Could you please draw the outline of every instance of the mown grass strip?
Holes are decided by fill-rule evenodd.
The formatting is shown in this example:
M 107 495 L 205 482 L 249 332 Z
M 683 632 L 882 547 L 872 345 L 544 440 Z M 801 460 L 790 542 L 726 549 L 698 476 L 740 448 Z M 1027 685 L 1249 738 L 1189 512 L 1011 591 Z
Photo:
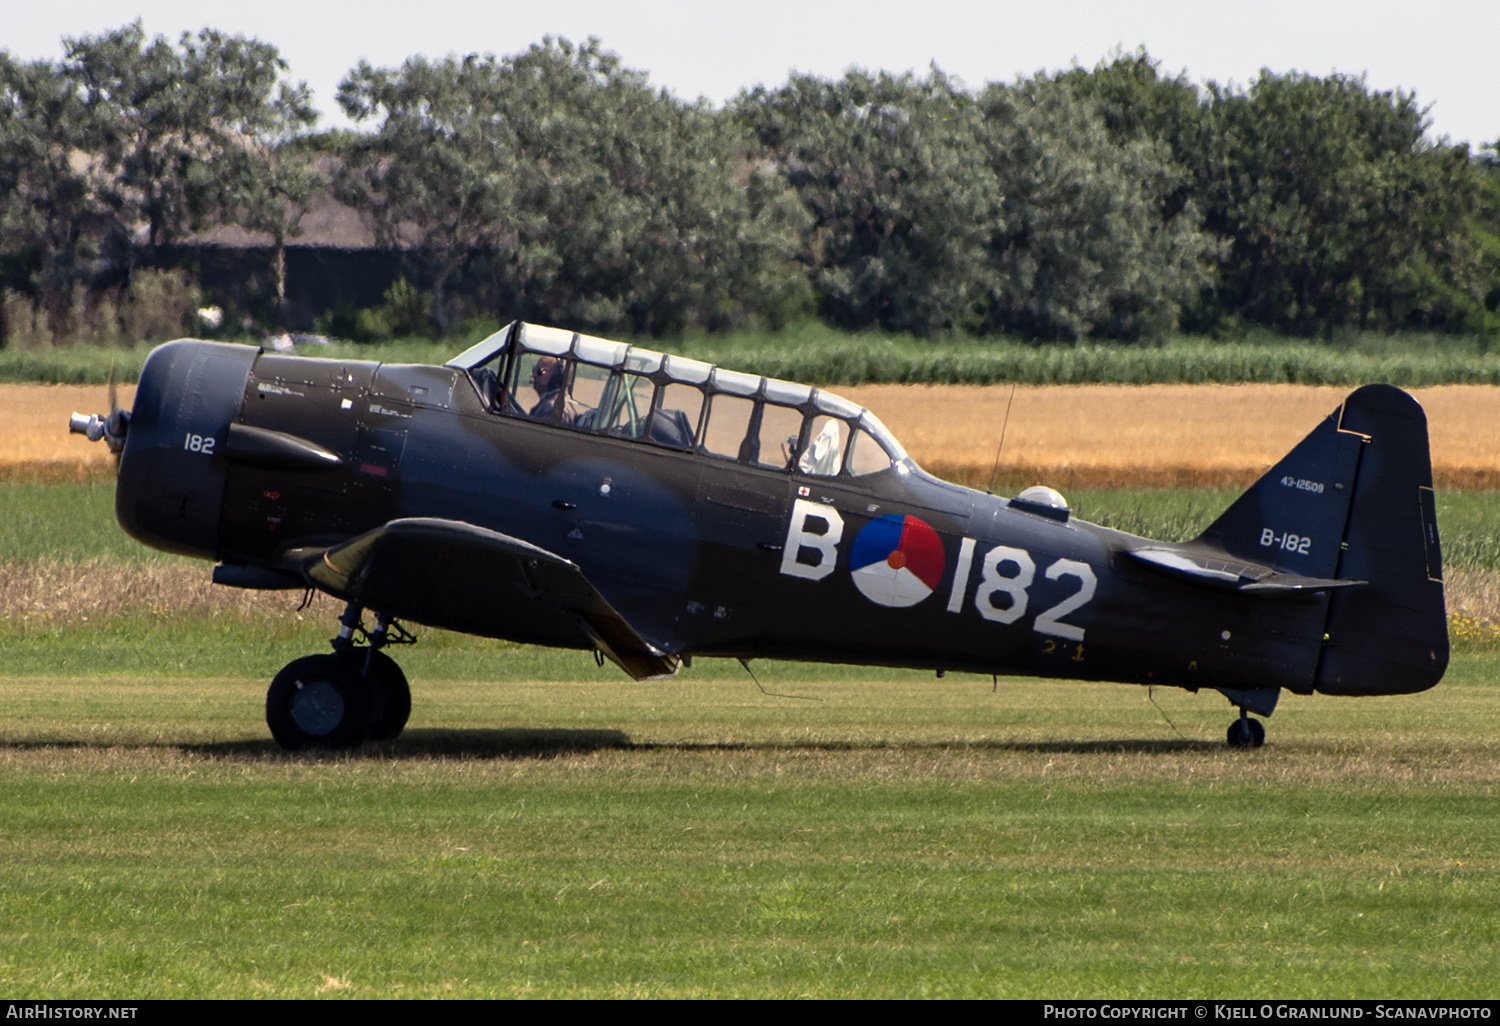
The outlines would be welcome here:
M 235 677 L 174 681 L 11 676 L 2 687 L 13 711 L 0 744 L 0 830 L 7 884 L 0 892 L 0 983 L 14 997 L 218 997 L 546 996 L 1487 997 L 1500 966 L 1496 730 L 1500 723 L 1493 659 L 1467 658 L 1452 682 L 1419 697 L 1355 702 L 1289 697 L 1272 723 L 1271 744 L 1256 753 L 1228 752 L 1217 740 L 1230 709 L 1217 696 L 1157 695 L 1183 740 L 1138 688 L 1028 681 L 904 680 L 887 675 L 809 684 L 822 703 L 772 698 L 739 681 L 636 685 L 424 682 L 411 731 L 398 742 L 336 757 L 278 754 L 257 723 L 260 682 Z
M 8 482 L 0 485 L 0 562 L 22 559 L 65 559 L 80 560 L 107 558 L 128 561 L 176 559 L 150 550 L 123 532 L 115 516 L 115 482 L 111 465 L 109 478 L 76 483 Z

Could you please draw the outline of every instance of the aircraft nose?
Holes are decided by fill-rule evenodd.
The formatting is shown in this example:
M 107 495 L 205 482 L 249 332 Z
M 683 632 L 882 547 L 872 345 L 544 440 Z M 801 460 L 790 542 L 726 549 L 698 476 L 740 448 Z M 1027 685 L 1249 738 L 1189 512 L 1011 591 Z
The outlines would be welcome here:
M 141 541 L 161 550 L 210 559 L 215 558 L 219 520 L 228 465 L 223 452 L 230 424 L 237 418 L 258 348 L 197 340 L 180 340 L 159 346 L 148 357 L 141 374 L 123 443 L 116 496 L 116 515 L 125 531 Z M 104 437 L 109 438 L 109 422 L 102 426 Z

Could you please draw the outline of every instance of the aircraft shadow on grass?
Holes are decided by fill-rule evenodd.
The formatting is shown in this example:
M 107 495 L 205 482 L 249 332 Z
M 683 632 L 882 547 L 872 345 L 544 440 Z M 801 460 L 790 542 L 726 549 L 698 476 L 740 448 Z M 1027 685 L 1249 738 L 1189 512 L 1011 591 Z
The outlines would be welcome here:
M 292 758 L 370 759 L 396 761 L 437 757 L 504 760 L 546 759 L 604 751 L 670 751 L 686 753 L 735 752 L 872 752 L 884 750 L 915 753 L 963 751 L 1050 754 L 1118 754 L 1161 755 L 1195 752 L 1221 752 L 1224 746 L 1216 742 L 1180 738 L 1152 740 L 1130 739 L 1098 740 L 1020 741 L 993 739 L 960 742 L 810 741 L 680 742 L 634 741 L 622 730 L 599 728 L 410 729 L 391 742 L 370 742 L 355 751 L 302 753 Z M 269 755 L 284 755 L 272 741 L 258 739 L 195 743 L 153 742 L 120 746 L 168 749 L 215 759 L 262 759 Z M 18 740 L 0 744 L 0 750 L 83 749 L 102 747 L 93 741 Z
M 369 742 L 352 751 L 306 753 L 312 758 L 364 758 L 393 761 L 432 758 L 454 758 L 503 760 L 546 759 L 609 750 L 628 750 L 638 748 L 622 730 L 601 728 L 542 728 L 517 727 L 492 729 L 470 728 L 435 728 L 406 730 L 398 739 L 380 742 Z M 262 758 L 268 755 L 285 755 L 273 741 L 251 740 L 169 745 L 184 752 L 215 758 Z
M 937 741 L 926 742 L 848 741 L 683 741 L 667 742 L 635 741 L 622 731 L 534 728 L 482 730 L 429 729 L 408 731 L 395 741 L 366 748 L 372 756 L 399 758 L 433 756 L 506 759 L 545 758 L 611 750 L 644 752 L 667 751 L 687 753 L 860 752 L 892 751 L 905 752 L 940 752 L 961 751 L 1054 754 L 1166 754 L 1197 751 L 1223 751 L 1222 743 L 1178 738 L 1154 740 L 1133 739 L 1056 741 L 1014 741 L 987 739 L 969 742 Z
M 368 742 L 356 750 L 300 752 L 300 758 L 361 758 L 395 760 L 429 758 L 542 759 L 607 750 L 647 749 L 661 746 L 633 743 L 624 732 L 614 729 L 590 728 L 580 729 L 519 727 L 494 729 L 415 729 L 403 732 L 399 740 Z M 87 750 L 113 747 L 168 750 L 215 759 L 238 760 L 260 760 L 269 755 L 280 757 L 287 755 L 270 739 L 199 742 L 150 741 L 146 742 L 37 739 L 22 738 L 0 743 L 0 751 L 57 750 Z

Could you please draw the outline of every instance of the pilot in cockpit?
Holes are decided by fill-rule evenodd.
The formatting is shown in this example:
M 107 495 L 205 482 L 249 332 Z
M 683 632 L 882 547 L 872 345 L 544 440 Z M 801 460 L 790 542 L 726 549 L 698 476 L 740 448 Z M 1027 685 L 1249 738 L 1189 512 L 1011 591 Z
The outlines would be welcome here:
M 593 410 L 575 401 L 567 391 L 567 362 L 554 356 L 541 356 L 532 369 L 532 387 L 540 398 L 528 413 L 531 418 L 543 420 L 552 420 L 554 410 L 559 400 L 563 401 L 561 424 L 572 426 L 580 424 Z

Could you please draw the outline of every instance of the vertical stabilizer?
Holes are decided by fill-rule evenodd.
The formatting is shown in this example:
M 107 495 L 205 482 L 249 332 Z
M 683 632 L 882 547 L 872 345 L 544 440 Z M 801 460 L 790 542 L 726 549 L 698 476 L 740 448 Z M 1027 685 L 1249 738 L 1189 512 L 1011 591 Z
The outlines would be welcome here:
M 1242 496 L 1206 530 L 1200 540 L 1237 557 L 1272 566 L 1281 571 L 1316 578 L 1336 577 L 1362 452 L 1369 438 L 1340 423 L 1347 403 L 1334 411 Z
M 1397 694 L 1424 690 L 1439 681 L 1447 665 L 1448 639 L 1426 420 L 1420 405 L 1408 393 L 1389 385 L 1369 385 L 1358 389 L 1213 523 L 1195 544 L 1308 577 L 1364 582 L 1328 591 L 1322 646 L 1312 684 L 1319 692 L 1348 695 Z

